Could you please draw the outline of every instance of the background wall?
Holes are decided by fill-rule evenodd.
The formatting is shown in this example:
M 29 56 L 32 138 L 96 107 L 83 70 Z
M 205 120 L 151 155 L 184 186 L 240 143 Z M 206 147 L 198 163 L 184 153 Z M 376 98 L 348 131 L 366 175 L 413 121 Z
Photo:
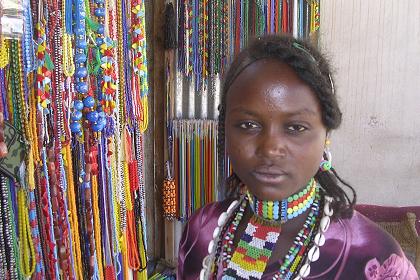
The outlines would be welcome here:
M 341 175 L 355 187 L 359 197 L 359 203 L 367 203 L 383 205 L 420 205 L 420 0 L 323 0 L 321 4 L 321 25 L 320 44 L 325 53 L 329 54 L 335 73 L 336 89 L 344 116 L 341 128 L 333 134 L 332 141 L 333 164 Z

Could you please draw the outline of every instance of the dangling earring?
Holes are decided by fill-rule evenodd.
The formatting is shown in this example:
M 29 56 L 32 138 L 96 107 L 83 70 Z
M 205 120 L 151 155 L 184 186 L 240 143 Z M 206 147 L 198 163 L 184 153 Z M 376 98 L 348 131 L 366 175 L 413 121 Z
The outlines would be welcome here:
M 328 138 L 325 143 L 325 147 L 323 156 L 321 160 L 320 166 L 320 170 L 324 172 L 327 171 L 331 170 L 332 166 L 332 156 L 329 148 L 330 142 L 330 141 Z

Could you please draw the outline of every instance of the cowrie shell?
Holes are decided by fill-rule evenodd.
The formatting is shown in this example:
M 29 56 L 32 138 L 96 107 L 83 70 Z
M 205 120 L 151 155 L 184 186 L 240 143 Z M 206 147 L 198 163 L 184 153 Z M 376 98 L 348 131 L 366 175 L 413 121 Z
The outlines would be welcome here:
M 220 232 L 220 227 L 217 226 L 214 230 L 213 235 L 213 239 L 214 239 L 219 236 Z
M 308 255 L 308 259 L 312 262 L 314 262 L 318 260 L 320 256 L 320 250 L 318 246 L 314 246 L 309 250 Z
M 220 227 L 224 225 L 227 218 L 227 214 L 228 213 L 224 212 L 219 216 L 218 221 L 218 226 Z
M 319 232 L 320 233 L 317 233 L 314 239 L 314 243 L 318 246 L 320 247 L 324 245 L 326 240 L 324 234 L 323 234 Z
M 310 273 L 310 265 L 308 264 L 306 264 L 302 266 L 299 272 L 299 276 L 303 278 L 307 277 Z
M 235 199 L 230 205 L 227 210 L 226 212 L 229 213 L 233 210 L 238 203 L 237 199 L 236 201 Z
M 206 270 L 203 268 L 200 272 L 200 280 L 205 280 L 205 274 Z
M 330 217 L 332 216 L 334 211 L 333 210 L 331 207 L 332 206 L 328 203 L 326 203 L 324 207 L 324 213 L 325 215 Z
M 212 254 L 215 248 L 214 240 L 212 240 L 209 242 L 208 249 L 208 253 L 211 254 Z
M 320 228 L 322 232 L 326 232 L 329 227 L 330 223 L 330 217 L 326 216 L 325 216 L 321 219 L 320 224 Z

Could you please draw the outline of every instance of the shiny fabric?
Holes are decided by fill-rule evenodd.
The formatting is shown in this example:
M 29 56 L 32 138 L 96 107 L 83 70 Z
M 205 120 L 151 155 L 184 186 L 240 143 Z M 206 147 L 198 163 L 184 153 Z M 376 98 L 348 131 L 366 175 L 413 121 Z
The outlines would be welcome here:
M 330 227 L 326 233 L 326 244 L 321 248 L 320 259 L 311 264 L 311 274 L 305 279 L 330 280 L 336 279 L 343 280 L 396 280 L 400 279 L 409 280 L 419 280 L 413 265 L 408 261 L 397 242 L 387 233 L 361 214 L 355 211 L 351 219 L 339 219 L 331 223 Z M 200 209 L 191 217 L 184 230 L 180 243 L 178 261 L 177 279 L 189 280 L 194 279 L 199 279 L 199 274 L 202 267 L 202 260 L 207 254 L 207 248 L 212 236 L 213 231 L 217 224 L 217 220 L 220 214 L 227 209 L 231 201 L 224 201 L 210 204 Z M 266 267 L 262 279 L 271 279 L 280 265 L 275 263 Z M 219 268 L 217 279 L 221 278 L 222 272 Z

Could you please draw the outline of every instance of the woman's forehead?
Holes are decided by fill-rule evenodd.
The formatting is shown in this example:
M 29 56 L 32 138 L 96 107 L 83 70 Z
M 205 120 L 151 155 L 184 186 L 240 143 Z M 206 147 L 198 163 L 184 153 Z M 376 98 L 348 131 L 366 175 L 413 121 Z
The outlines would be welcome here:
M 311 110 L 316 112 L 320 111 L 318 100 L 310 87 L 300 79 L 294 70 L 286 64 L 273 60 L 260 60 L 251 65 L 240 74 L 234 82 L 227 93 L 226 104 L 228 112 L 238 107 L 245 106 L 255 107 L 262 106 L 266 110 L 281 110 L 292 111 Z

